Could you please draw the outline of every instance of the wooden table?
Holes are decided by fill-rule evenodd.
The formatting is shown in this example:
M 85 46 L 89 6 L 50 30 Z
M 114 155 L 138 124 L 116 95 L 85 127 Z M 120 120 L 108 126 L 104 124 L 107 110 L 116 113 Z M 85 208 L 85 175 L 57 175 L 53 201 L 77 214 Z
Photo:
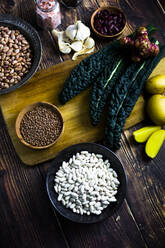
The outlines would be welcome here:
M 63 218 L 56 212 L 53 209 L 48 199 L 45 184 L 45 176 L 50 163 L 45 163 L 32 168 L 24 165 L 17 156 L 8 134 L 1 113 L 0 118 L 0 247 L 3 248 L 47 248 L 51 247 L 64 248 L 137 248 L 149 247 L 160 248 L 165 246 L 165 161 L 165 143 L 156 158 L 152 160 L 147 159 L 144 153 L 144 145 L 136 144 L 133 140 L 131 135 L 134 128 L 122 134 L 122 142 L 121 149 L 116 153 L 122 161 L 128 176 L 128 188 L 126 198 L 122 206 L 114 216 L 101 223 L 89 225 L 82 225 L 70 222 Z M 164 30 L 165 28 L 165 7 L 164 0 L 120 0 L 101 0 L 84 0 L 82 4 L 76 9 L 70 9 L 70 10 L 60 7 L 63 14 L 62 25 L 63 28 L 72 23 L 77 19 L 80 19 L 89 26 L 90 17 L 92 13 L 97 7 L 109 4 L 116 6 L 120 6 L 124 11 L 128 18 L 129 24 L 134 27 L 151 23 L 155 25 L 160 29 L 157 35 L 160 41 L 165 42 Z M 33 0 L 19 0 L 15 1 L 9 0 L 0 0 L 0 11 L 4 13 L 10 12 L 21 17 L 32 24 L 39 32 L 43 46 L 43 54 L 40 69 L 59 63 L 69 58 L 69 56 L 60 54 L 57 46 L 48 32 L 38 29 L 36 24 Z M 101 47 L 106 43 L 95 37 L 97 42 L 97 48 Z

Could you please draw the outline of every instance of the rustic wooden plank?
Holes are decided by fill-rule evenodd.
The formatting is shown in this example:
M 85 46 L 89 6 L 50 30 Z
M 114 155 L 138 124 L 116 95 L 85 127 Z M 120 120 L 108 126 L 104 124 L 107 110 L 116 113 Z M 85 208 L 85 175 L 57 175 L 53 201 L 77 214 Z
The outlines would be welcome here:
M 128 141 L 129 145 L 123 139 L 122 145 L 121 152 L 118 152 L 118 155 L 123 162 L 127 171 L 128 179 L 128 190 L 127 197 L 128 203 L 137 222 L 140 230 L 146 242 L 149 247 L 157 247 L 162 248 L 164 247 L 165 237 L 164 233 L 165 229 L 164 207 L 165 197 L 164 199 L 165 185 L 165 174 L 164 159 L 164 155 L 165 143 L 163 146 L 159 154 L 154 160 L 147 158 L 144 151 L 144 144 L 138 144 L 133 140 L 132 136 L 132 132 L 135 128 L 130 131 L 125 131 L 125 134 Z
M 66 147 L 73 144 L 83 142 L 95 142 L 104 138 L 104 134 L 105 118 L 102 118 L 102 122 L 97 126 L 93 127 L 91 123 L 89 111 L 90 89 L 80 94 L 66 104 L 61 106 L 58 100 L 58 96 L 62 88 L 66 78 L 74 67 L 80 61 L 70 61 L 70 60 L 39 72 L 35 74 L 33 78 L 25 85 L 16 91 L 9 94 L 1 96 L 0 101 L 5 119 L 9 132 L 11 138 L 15 148 L 20 158 L 25 164 L 33 165 L 52 159 L 60 151 Z M 26 106 L 37 101 L 46 101 L 54 104 L 59 107 L 64 119 L 64 132 L 58 143 L 48 149 L 42 150 L 36 150 L 27 148 L 19 141 L 15 131 L 15 121 L 20 111 Z M 138 123 L 144 119 L 144 100 L 142 95 L 137 102 L 125 124 L 125 129 Z M 162 59 L 151 75 L 163 73 L 164 69 L 165 59 Z M 72 130 L 72 132 L 68 132 L 68 130 Z M 84 102 L 89 104 L 84 104 Z M 19 99 L 19 102 L 16 100 Z
M 157 222 L 157 216 L 160 208 L 161 209 L 161 218 L 162 218 L 163 203 L 161 197 L 163 196 L 164 188 L 160 195 L 153 198 L 155 202 L 151 202 L 152 196 L 148 197 L 149 192 L 147 191 L 147 194 L 145 190 L 145 196 L 142 194 L 144 196 L 145 204 L 139 204 L 139 201 L 142 201 L 143 197 L 139 199 L 139 193 L 134 185 L 134 175 L 136 178 L 135 182 L 140 180 L 140 189 L 143 190 L 143 185 L 146 179 L 147 180 L 147 184 L 151 190 L 152 187 L 154 191 L 156 191 L 157 195 L 160 193 L 158 191 L 161 186 L 159 181 L 163 174 L 164 175 L 164 170 L 161 169 L 163 168 L 163 155 L 157 161 L 156 165 L 154 164 L 147 163 L 143 166 L 143 159 L 140 159 L 142 155 L 143 145 L 138 146 L 138 150 L 134 151 L 134 153 L 137 153 L 140 167 L 136 173 L 132 165 L 130 170 L 128 170 L 129 179 L 131 184 L 129 184 L 133 188 L 129 187 L 128 198 L 130 205 L 123 205 L 124 210 L 119 210 L 122 211 L 125 218 L 120 218 L 122 220 L 122 225 L 119 225 L 118 230 L 116 226 L 119 221 L 117 223 L 115 221 L 118 218 L 115 216 L 115 218 L 111 224 L 111 218 L 107 220 L 108 224 L 103 222 L 98 225 L 98 228 L 93 226 L 81 226 L 69 222 L 66 225 L 67 227 L 64 232 L 70 231 L 69 244 L 73 245 L 73 247 L 120 247 L 120 239 L 124 248 L 127 247 L 127 243 L 129 246 L 128 247 L 144 247 L 144 243 L 139 232 L 136 231 L 139 229 L 147 243 L 150 244 L 152 240 L 153 242 L 149 247 L 164 248 L 164 242 L 163 237 L 164 230 L 164 224 L 162 225 L 162 222 L 158 223 L 160 221 L 160 215 Z M 1 211 L 0 211 L 0 231 L 1 231 L 1 240 L 0 245 L 2 248 L 11 247 L 12 244 L 12 248 L 16 247 L 31 247 L 34 242 L 34 247 L 45 247 L 48 248 L 54 246 L 63 248 L 54 241 L 60 235 L 48 225 L 52 226 L 52 223 L 55 222 L 54 217 L 50 213 L 52 211 L 46 207 L 46 208 L 39 211 L 40 214 L 35 216 L 36 213 L 43 204 L 47 206 L 46 195 L 40 192 L 42 190 L 38 188 L 38 183 L 41 183 L 42 187 L 44 187 L 40 180 L 38 169 L 35 173 L 36 168 L 34 170 L 28 169 L 26 167 L 27 175 L 31 171 L 28 181 L 31 180 L 32 175 L 32 182 L 27 184 L 25 188 L 28 193 L 27 208 L 30 209 L 26 217 L 23 216 L 21 220 L 21 224 L 16 224 L 19 223 L 19 220 L 22 217 L 16 214 L 14 216 L 13 211 L 11 211 L 10 202 L 8 201 L 8 196 L 6 196 L 6 190 L 4 189 L 4 182 L 13 182 L 12 176 L 14 175 L 14 184 L 18 183 L 16 190 L 21 183 L 21 188 L 23 187 L 26 177 L 24 176 L 24 180 L 17 180 L 20 179 L 20 173 L 22 175 L 22 164 L 15 159 L 15 156 L 11 156 L 14 151 L 13 149 L 8 149 L 11 146 L 10 140 L 5 138 L 5 142 L 2 142 L 4 136 L 1 136 L 0 157 L 2 157 L 2 152 L 5 158 L 0 160 L 0 188 L 2 189 L 0 193 Z M 144 23 L 143 18 L 145 18 L 145 21 L 147 24 L 148 19 L 143 16 L 146 15 L 149 16 L 148 11 L 143 11 L 147 9 L 148 10 L 148 1 L 145 1 L 147 4 L 140 1 L 139 6 L 138 1 L 120 1 L 123 8 L 123 5 L 126 13 L 127 10 L 128 16 L 130 16 L 131 24 L 135 26 L 135 24 L 137 22 L 141 25 Z M 37 241 L 35 235 L 30 231 L 30 234 L 26 233 L 25 224 L 27 222 L 27 225 L 30 226 L 29 222 L 35 217 L 38 232 L 41 237 L 37 237 Z M 51 50 L 49 52 L 45 52 L 43 67 L 41 63 L 41 69 L 54 62 L 51 52 L 54 51 L 54 44 L 51 45 Z M 157 184 L 155 186 L 154 181 L 152 181 L 152 186 L 151 183 L 148 185 L 148 182 L 150 182 L 148 173 L 148 177 L 145 178 L 145 180 L 142 180 L 141 177 L 139 178 L 139 172 L 142 169 L 151 173 L 154 173 L 154 176 L 152 175 L 152 179 L 156 177 Z M 42 224 L 41 231 L 37 223 L 37 217 L 40 220 L 40 218 L 44 218 L 43 213 L 47 215 L 46 212 L 48 212 L 48 215 L 51 215 L 51 220 L 45 222 L 45 225 Z M 119 154 L 123 161 L 125 166 L 130 167 L 130 160 L 134 163 L 132 160 L 135 157 L 125 156 L 123 156 L 123 150 L 119 151 Z M 8 169 L 10 168 L 12 170 L 12 163 L 17 164 L 17 166 L 14 166 L 15 172 L 11 172 L 16 174 L 12 174 L 12 176 L 9 176 L 6 173 L 9 173 L 9 171 L 6 172 L 6 164 Z M 31 199 L 29 200 L 29 195 L 33 195 L 33 190 L 31 184 L 35 186 L 37 185 L 37 190 L 39 191 L 39 195 L 35 193 L 35 197 L 31 196 Z M 22 196 L 17 196 L 16 200 L 20 198 L 24 202 L 23 206 L 26 205 L 26 199 L 25 200 L 26 192 L 23 190 L 24 199 Z M 123 140 L 122 147 L 129 149 L 129 146 L 124 138 Z M 20 210 L 22 205 L 20 203 L 13 203 L 16 204 L 18 213 Z M 136 221 L 133 222 L 130 216 L 132 212 L 134 214 Z M 161 22 L 163 27 L 163 21 L 160 15 L 158 18 L 157 23 Z M 43 37 L 44 47 L 49 43 L 44 41 L 46 38 L 46 33 L 44 32 L 45 37 Z M 42 171 L 44 167 L 47 168 L 49 164 L 46 164 L 38 168 Z M 25 239 L 25 235 L 28 237 L 26 238 L 26 244 L 24 243 L 20 245 L 21 240 Z M 58 63 L 62 60 L 59 58 L 59 54 L 55 54 Z M 148 215 L 148 208 L 151 206 L 152 211 L 149 210 L 149 213 L 151 213 L 152 217 Z M 41 206 L 36 202 L 36 199 L 40 199 Z M 152 14 L 155 21 L 155 10 L 152 11 Z M 128 227 L 130 223 L 127 219 L 131 220 L 130 231 Z M 67 220 L 63 220 L 61 222 L 64 223 L 62 226 L 63 227 Z M 153 235 L 152 229 L 154 229 L 154 236 L 150 237 L 150 235 Z M 157 234 L 158 237 L 154 243 L 154 239 Z M 134 232 L 131 232 L 131 228 L 135 230 L 135 237 Z M 83 13 L 83 17 L 85 19 L 85 12 L 80 12 Z M 52 240 L 52 244 L 49 243 L 48 239 Z M 101 47 L 102 41 L 100 42 L 98 47 Z M 155 207 L 160 206 L 156 209 L 156 214 L 153 213 L 155 212 Z M 162 239 L 157 244 L 158 238 Z M 51 231 L 50 236 L 47 233 L 50 230 Z M 115 226 L 115 233 L 113 232 L 113 228 Z M 85 227 L 89 232 L 85 232 Z M 131 212 L 130 212 L 129 206 L 131 206 Z M 75 226 L 72 230 L 72 224 Z M 142 7 L 140 5 L 142 3 L 142 6 L 145 6 L 145 8 Z M 91 234 L 95 234 L 97 237 L 96 239 L 95 236 Z M 13 191 L 13 199 L 15 195 Z M 21 225 L 23 225 L 23 229 L 21 229 Z M 73 244 L 71 238 L 73 237 Z M 124 244 L 124 237 L 126 240 Z M 90 1 L 84 1 L 86 3 Z M 134 8 L 134 2 L 136 7 Z M 136 8 L 137 8 L 137 14 L 136 14 Z M 156 13 L 158 17 L 158 11 Z M 20 189 L 20 195 L 22 194 Z M 116 230 L 119 232 L 116 234 Z M 112 243 L 110 242 L 112 237 Z M 10 163 L 8 164 L 8 159 Z M 138 197 L 136 202 L 136 197 Z M 17 217 L 15 221 L 15 216 Z M 124 231 L 126 227 L 126 232 Z M 136 245 L 137 242 L 139 246 Z M 153 1 L 150 4 L 152 5 Z M 160 153 L 163 154 L 163 151 Z M 10 157 L 13 158 L 10 160 Z M 10 190 L 12 187 L 9 187 Z M 44 199 L 42 200 L 43 195 Z M 150 204 L 147 203 L 150 201 Z M 28 212 L 25 210 L 25 213 Z M 127 162 L 129 162 L 127 166 Z M 152 167 L 152 171 L 150 167 Z M 45 177 L 45 173 L 43 178 Z M 138 188 L 138 184 L 136 184 Z M 156 201 L 156 205 L 154 205 Z M 145 213 L 147 217 L 145 217 Z M 149 227 L 151 225 L 151 229 Z M 16 236 L 18 240 L 16 240 Z M 125 156 L 128 158 L 126 159 Z M 102 243 L 100 242 L 101 239 Z M 101 245 L 104 244 L 105 246 Z M 111 3 L 112 1 L 109 1 Z M 133 12 L 131 11 L 133 9 Z M 143 230 L 145 228 L 146 230 Z
M 107 248 L 111 247 L 112 248 L 120 247 L 123 248 L 127 247 L 128 248 L 144 248 L 148 247 L 143 238 L 138 228 L 126 201 L 125 201 L 120 209 L 113 216 L 102 222 L 94 224 L 83 224 L 83 225 L 71 222 L 58 215 L 63 230 L 67 238 L 69 245 L 73 248 L 81 247 L 82 248 L 90 247 L 95 248 L 100 248 L 102 247 Z
M 3 14 L 10 13 L 11 15 L 16 8 L 17 6 L 17 4 L 15 0 L 0 0 L 0 13 Z
M 148 1 L 139 0 L 139 1 L 134 0 L 130 0 L 124 1 L 126 0 L 120 0 L 120 5 L 127 17 L 129 22 L 134 28 L 137 26 L 146 26 L 149 24 L 151 24 L 155 26 L 159 29 L 157 33 L 156 32 L 156 36 L 159 40 L 159 41 L 163 42 L 164 38 L 164 31 L 165 21 L 164 17 L 160 8 L 157 4 L 156 0 L 151 0 L 148 4 Z
M 10 247 L 14 248 L 17 247 L 25 248 L 33 246 L 35 248 L 40 247 L 48 248 L 56 245 L 63 248 L 68 247 L 59 228 L 56 218 L 52 211 L 46 191 L 45 180 L 41 175 L 39 168 L 27 169 L 20 161 L 13 148 L 4 123 L 1 112 L 0 113 L 0 135 L 1 139 L 0 146 L 0 200 L 1 203 L 0 208 L 0 231 L 1 235 L 0 246 L 1 248 Z
M 165 15 L 165 1 L 163 0 L 156 0 L 158 5 L 160 8 L 163 14 Z

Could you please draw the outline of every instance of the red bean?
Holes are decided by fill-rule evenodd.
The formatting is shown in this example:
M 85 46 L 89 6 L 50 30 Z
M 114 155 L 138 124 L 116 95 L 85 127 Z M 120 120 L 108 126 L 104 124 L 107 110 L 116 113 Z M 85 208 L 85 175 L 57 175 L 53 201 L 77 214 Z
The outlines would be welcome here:
M 124 17 L 122 13 L 117 14 L 113 14 L 111 13 L 107 10 L 102 10 L 97 13 L 94 19 L 94 26 L 96 30 L 102 34 L 111 35 L 113 35 L 121 31 L 124 26 Z

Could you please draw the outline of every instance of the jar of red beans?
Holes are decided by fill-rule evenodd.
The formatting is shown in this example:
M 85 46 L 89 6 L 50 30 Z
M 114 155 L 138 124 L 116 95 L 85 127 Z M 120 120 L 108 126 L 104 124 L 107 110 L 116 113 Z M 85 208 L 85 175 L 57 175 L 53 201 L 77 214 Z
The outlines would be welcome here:
M 61 24 L 61 15 L 59 3 L 57 0 L 36 0 L 36 8 L 37 20 L 37 24 L 42 28 L 46 29 L 50 29 L 50 30 L 54 29 Z

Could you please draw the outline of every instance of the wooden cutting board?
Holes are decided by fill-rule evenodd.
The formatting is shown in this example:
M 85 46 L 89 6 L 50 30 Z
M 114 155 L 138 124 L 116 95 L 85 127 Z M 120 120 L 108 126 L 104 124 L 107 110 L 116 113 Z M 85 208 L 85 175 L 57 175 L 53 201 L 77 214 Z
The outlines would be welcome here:
M 22 161 L 26 164 L 31 166 L 54 158 L 58 152 L 71 145 L 82 142 L 93 142 L 101 140 L 104 136 L 104 119 L 99 126 L 93 127 L 90 122 L 89 111 L 89 97 L 90 99 L 89 89 L 80 94 L 63 106 L 59 104 L 58 96 L 63 86 L 64 81 L 76 64 L 78 64 L 81 60 L 75 61 L 68 60 L 42 71 L 37 72 L 28 83 L 15 91 L 6 95 L 0 96 L 0 103 L 5 121 L 12 141 L 16 151 Z M 38 101 L 46 101 L 54 104 L 59 107 L 64 119 L 64 132 L 58 143 L 50 148 L 43 150 L 35 150 L 25 147 L 17 138 L 15 130 L 15 121 L 18 113 L 27 105 Z M 125 129 L 131 127 L 144 119 L 144 101 L 142 95 L 138 100 L 130 116 L 126 122 Z M 164 64 L 165 66 L 165 58 L 163 58 L 151 75 L 155 75 L 161 73 L 165 73 Z

